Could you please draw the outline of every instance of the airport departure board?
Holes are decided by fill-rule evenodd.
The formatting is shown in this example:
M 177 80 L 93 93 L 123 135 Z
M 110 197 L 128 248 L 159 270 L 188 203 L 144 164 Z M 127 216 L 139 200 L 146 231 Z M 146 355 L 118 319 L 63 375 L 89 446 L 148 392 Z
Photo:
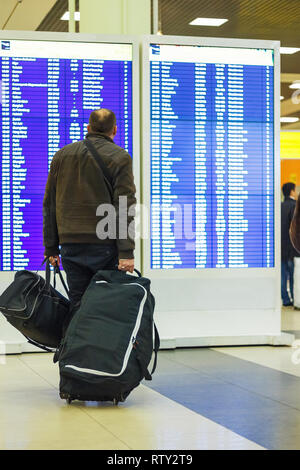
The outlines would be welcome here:
M 150 44 L 149 49 L 150 73 L 150 111 L 151 129 L 150 133 L 151 265 L 151 269 L 210 268 L 265 268 L 274 266 L 274 50 L 184 45 Z
M 50 164 L 55 152 L 65 145 L 84 138 L 89 117 L 92 110 L 106 108 L 113 110 L 117 118 L 118 132 L 114 142 L 127 150 L 132 156 L 132 44 L 126 44 L 24 40 L 0 40 L 0 149 L 1 161 L 0 165 L 1 179 L 0 202 L 1 237 L 0 270 L 7 271 L 25 269 L 35 270 L 39 268 L 43 259 L 42 210 L 43 197 Z

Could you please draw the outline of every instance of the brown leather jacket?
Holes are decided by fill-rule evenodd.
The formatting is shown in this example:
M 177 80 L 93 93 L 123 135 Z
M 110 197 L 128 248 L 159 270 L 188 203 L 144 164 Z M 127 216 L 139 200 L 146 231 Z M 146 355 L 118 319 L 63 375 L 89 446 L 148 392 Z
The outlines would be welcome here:
M 108 171 L 112 185 L 112 198 L 104 180 L 104 176 L 95 159 L 87 149 L 83 141 L 76 142 L 68 145 L 59 150 L 53 157 L 47 182 L 43 204 L 43 229 L 45 252 L 45 256 L 53 256 L 59 253 L 59 245 L 66 243 L 88 243 L 117 244 L 120 259 L 133 259 L 134 243 L 131 230 L 129 235 L 127 229 L 127 236 L 118 237 L 119 196 L 127 196 L 127 208 L 134 206 L 136 202 L 135 195 L 135 188 L 132 169 L 132 160 L 130 156 L 125 150 L 118 146 L 106 135 L 88 133 L 85 138 L 91 139 Z M 96 228 L 101 218 L 95 214 L 99 204 L 112 204 L 116 211 L 117 216 L 114 234 L 111 238 L 99 239 L 96 233 Z M 126 219 L 127 227 L 133 223 L 133 210 Z M 107 217 L 107 213 L 101 216 L 103 220 Z

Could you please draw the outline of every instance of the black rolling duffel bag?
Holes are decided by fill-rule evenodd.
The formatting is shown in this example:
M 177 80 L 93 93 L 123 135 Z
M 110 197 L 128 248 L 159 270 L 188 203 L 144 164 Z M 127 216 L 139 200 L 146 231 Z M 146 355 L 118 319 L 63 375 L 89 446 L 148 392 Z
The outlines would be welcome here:
M 79 308 L 71 320 L 67 331 L 57 356 L 60 372 L 60 397 L 70 402 L 75 399 L 90 401 L 111 401 L 116 404 L 120 401 L 124 401 L 129 394 L 143 379 L 150 380 L 156 366 L 157 352 L 159 348 L 159 337 L 153 319 L 155 301 L 150 291 L 150 280 L 141 276 L 138 272 L 138 277 L 119 271 L 100 270 L 96 273 L 84 294 Z M 155 358 L 152 373 L 147 370 L 152 357 L 153 349 L 155 353 Z
M 46 262 L 45 279 L 38 274 L 27 270 L 23 270 L 16 272 L 14 280 L 0 297 L 0 310 L 6 318 L 8 322 L 23 334 L 30 343 L 47 351 L 53 351 L 49 348 L 57 348 L 61 342 L 65 326 L 68 322 L 69 314 L 69 300 L 59 293 L 55 288 L 55 274 L 59 275 L 67 294 L 68 292 L 58 266 L 54 270 L 54 288 L 50 283 L 50 267 L 48 259 Z

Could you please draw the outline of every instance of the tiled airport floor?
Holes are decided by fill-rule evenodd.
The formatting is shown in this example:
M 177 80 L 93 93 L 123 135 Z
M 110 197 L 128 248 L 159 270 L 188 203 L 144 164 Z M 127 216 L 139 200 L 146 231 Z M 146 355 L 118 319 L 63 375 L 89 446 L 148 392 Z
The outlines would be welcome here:
M 264 347 L 195 348 L 160 351 L 157 371 L 152 382 L 145 382 L 130 395 L 125 402 L 116 407 L 109 403 L 75 402 L 69 405 L 58 396 L 58 366 L 53 364 L 51 354 L 29 354 L 6 356 L 5 361 L 0 360 L 0 449 L 109 449 L 113 450 L 166 449 L 251 449 L 300 449 L 300 349 L 287 347 Z M 300 332 L 300 311 L 286 308 L 283 312 L 283 330 Z

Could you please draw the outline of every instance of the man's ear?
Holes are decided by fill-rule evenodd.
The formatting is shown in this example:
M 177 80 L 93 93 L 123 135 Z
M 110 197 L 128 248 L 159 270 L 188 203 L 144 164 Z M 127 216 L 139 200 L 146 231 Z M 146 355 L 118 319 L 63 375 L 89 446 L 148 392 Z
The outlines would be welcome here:
M 90 125 L 88 123 L 87 128 L 88 133 L 92 132 L 91 131 Z
M 115 136 L 117 132 L 117 125 L 115 125 L 113 131 L 113 135 Z

